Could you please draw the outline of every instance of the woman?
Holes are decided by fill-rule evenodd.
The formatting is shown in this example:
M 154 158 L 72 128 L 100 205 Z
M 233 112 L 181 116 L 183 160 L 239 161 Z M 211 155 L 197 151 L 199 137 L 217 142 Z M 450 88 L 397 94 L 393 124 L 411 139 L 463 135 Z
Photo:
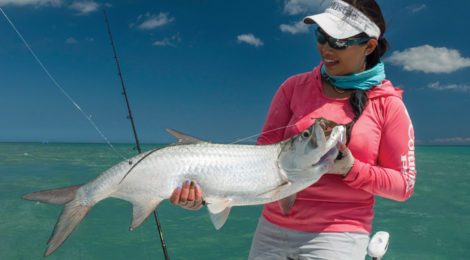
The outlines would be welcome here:
M 313 123 L 314 118 L 322 117 L 347 126 L 347 142 L 339 145 L 343 155 L 336 160 L 332 170 L 313 185 L 298 193 L 294 205 L 287 215 L 283 214 L 277 202 L 266 204 L 253 239 L 249 259 L 364 259 L 372 227 L 374 194 L 403 202 L 412 195 L 416 173 L 414 159 L 414 134 L 412 125 L 401 96 L 403 91 L 395 88 L 385 77 L 383 64 L 380 60 L 389 47 L 384 36 L 386 29 L 382 13 L 375 0 L 335 0 L 324 13 L 306 17 L 303 21 L 308 24 L 318 24 L 316 31 L 317 45 L 322 61 L 313 71 L 293 76 L 284 82 L 274 97 L 258 143 L 262 145 L 276 143 L 300 132 Z M 197 185 L 188 181 L 175 191 L 171 199 L 174 204 L 182 204 L 187 208 L 197 209 L 201 207 L 201 192 Z M 281 130 L 269 130 L 290 126 Z

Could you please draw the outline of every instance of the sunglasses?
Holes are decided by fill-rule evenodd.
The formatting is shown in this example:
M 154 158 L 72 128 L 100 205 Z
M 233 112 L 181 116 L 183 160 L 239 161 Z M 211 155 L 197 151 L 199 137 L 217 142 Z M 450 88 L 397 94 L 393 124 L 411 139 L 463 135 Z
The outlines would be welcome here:
M 328 41 L 329 46 L 334 49 L 339 50 L 343 50 L 347 48 L 352 45 L 363 43 L 368 41 L 374 37 L 362 38 L 358 38 L 338 39 L 334 38 L 328 35 L 319 28 L 318 27 L 315 31 L 317 40 L 318 43 L 323 45 L 324 44 Z

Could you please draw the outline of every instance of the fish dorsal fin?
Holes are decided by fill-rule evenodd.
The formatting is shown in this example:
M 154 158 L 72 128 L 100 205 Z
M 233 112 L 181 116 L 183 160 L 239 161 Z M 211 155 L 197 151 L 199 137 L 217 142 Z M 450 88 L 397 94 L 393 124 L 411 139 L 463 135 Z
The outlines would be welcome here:
M 282 211 L 283 215 L 287 215 L 290 210 L 294 204 L 296 198 L 296 194 L 292 194 L 294 195 L 291 195 L 278 201 L 278 203 Z
M 211 220 L 214 226 L 217 230 L 221 228 L 223 226 L 227 219 L 231 209 L 231 200 L 223 199 L 219 199 L 206 205 L 207 206 Z
M 198 138 L 182 133 L 172 129 L 166 128 L 166 131 L 173 135 L 177 140 L 177 145 L 182 144 L 193 144 L 204 143 L 206 142 Z

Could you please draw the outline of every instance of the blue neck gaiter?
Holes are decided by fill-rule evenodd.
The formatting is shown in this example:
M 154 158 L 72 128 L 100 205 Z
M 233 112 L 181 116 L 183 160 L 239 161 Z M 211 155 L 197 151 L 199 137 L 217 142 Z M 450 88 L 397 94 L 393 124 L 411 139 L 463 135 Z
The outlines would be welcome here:
M 367 90 L 371 88 L 376 86 L 380 86 L 385 78 L 385 73 L 384 66 L 383 62 L 379 62 L 377 65 L 370 69 L 360 73 L 348 75 L 340 76 L 331 75 L 327 74 L 325 68 L 324 63 L 321 68 L 321 72 L 322 76 L 330 82 L 334 86 L 338 88 L 345 89 L 354 89 Z

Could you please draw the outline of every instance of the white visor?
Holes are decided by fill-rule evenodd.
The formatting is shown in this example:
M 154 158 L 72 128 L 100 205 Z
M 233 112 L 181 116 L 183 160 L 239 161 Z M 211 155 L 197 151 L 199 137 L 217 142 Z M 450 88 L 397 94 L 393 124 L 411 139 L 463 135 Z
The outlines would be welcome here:
M 317 24 L 330 36 L 337 39 L 345 39 L 359 34 L 363 32 L 367 34 L 369 37 L 373 37 L 379 39 L 381 33 L 379 27 L 360 11 L 347 3 L 340 0 L 334 0 L 331 6 L 326 9 L 324 13 L 305 17 L 302 21 L 307 24 Z

